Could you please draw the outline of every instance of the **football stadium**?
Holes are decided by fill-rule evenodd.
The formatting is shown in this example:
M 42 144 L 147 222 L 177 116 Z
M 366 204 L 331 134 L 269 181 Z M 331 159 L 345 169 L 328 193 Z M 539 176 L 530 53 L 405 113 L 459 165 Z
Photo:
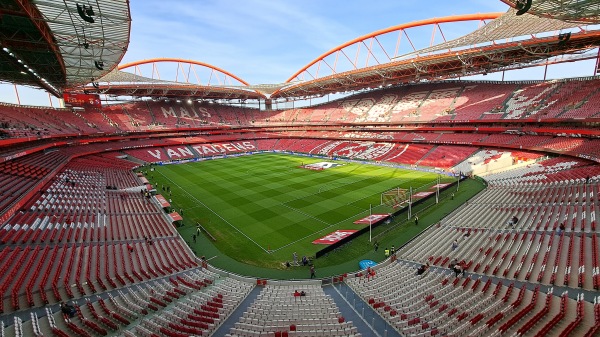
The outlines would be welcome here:
M 2 0 L 0 8 L 0 337 L 59 336 L 275 337 L 530 336 L 600 336 L 600 196 L 600 0 L 526 0 L 464 1 L 460 5 L 377 2 L 368 5 L 333 0 L 328 4 L 259 1 L 219 2 L 96 0 Z

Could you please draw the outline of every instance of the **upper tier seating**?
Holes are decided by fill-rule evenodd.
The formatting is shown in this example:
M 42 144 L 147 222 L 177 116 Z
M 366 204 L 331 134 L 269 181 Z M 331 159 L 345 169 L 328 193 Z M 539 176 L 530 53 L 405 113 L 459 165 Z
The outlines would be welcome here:
M 288 110 L 260 111 L 253 108 L 173 100 L 169 101 L 142 101 L 78 110 L 28 107 L 0 104 L 0 130 L 5 137 L 15 138 L 67 134 L 105 133 L 165 129 L 195 128 L 210 125 L 230 125 L 237 126 L 284 123 L 299 124 L 310 123 L 421 122 L 466 121 L 512 119 L 545 119 L 549 118 L 576 119 L 600 117 L 600 79 L 574 79 L 534 83 L 524 82 L 507 83 L 497 82 L 460 82 L 419 84 L 406 87 L 393 87 L 366 92 L 308 108 L 296 108 Z

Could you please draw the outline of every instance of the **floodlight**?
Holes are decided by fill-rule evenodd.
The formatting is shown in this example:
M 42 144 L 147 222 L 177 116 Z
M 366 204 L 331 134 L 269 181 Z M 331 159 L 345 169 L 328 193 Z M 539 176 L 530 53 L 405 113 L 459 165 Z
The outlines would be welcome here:
M 532 4 L 532 0 L 518 0 L 515 5 L 516 9 L 518 10 L 516 14 L 518 16 L 525 14 L 530 8 Z
M 89 23 L 94 23 L 95 21 L 93 17 L 95 14 L 91 5 L 80 5 L 78 2 L 76 5 L 79 16 L 85 21 Z

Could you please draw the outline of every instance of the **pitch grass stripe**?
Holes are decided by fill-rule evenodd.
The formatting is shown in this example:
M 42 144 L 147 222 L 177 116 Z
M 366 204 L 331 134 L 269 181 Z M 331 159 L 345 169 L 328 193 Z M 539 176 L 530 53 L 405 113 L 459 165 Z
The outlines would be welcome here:
M 308 213 L 304 212 L 299 209 L 289 206 L 284 203 L 280 205 L 287 208 L 288 208 L 311 219 L 313 219 L 324 224 L 329 226 L 330 224 L 325 221 L 318 218 Z
M 337 226 L 343 223 L 352 219 L 355 219 L 359 213 L 339 221 L 321 229 L 311 234 L 307 235 L 280 247 L 276 249 L 272 250 L 272 252 L 276 252 L 283 249 L 298 243 L 315 235 L 316 234 L 322 233 L 327 230 L 328 230 L 333 227 Z M 362 211 L 365 212 L 367 211 Z
M 258 243 L 237 227 L 232 224 L 211 208 L 209 207 L 186 190 L 185 190 L 178 184 L 169 178 L 165 176 L 162 172 L 160 172 L 162 176 L 183 191 L 194 200 L 200 205 L 212 213 L 220 219 L 225 223 L 226 223 L 238 232 L 242 234 L 246 238 L 262 250 L 268 253 L 268 250 L 266 249 Z M 201 206 L 196 206 L 199 207 Z
M 326 192 L 330 192 L 337 189 L 341 189 L 343 190 L 353 185 L 360 185 L 365 182 L 370 180 L 374 180 L 374 183 L 365 185 L 365 187 L 371 187 L 375 184 L 380 183 L 379 179 L 385 175 L 389 175 L 388 171 L 383 173 L 379 175 L 370 176 L 363 179 L 357 180 L 355 179 L 346 183 L 347 182 L 338 182 L 326 184 L 330 188 L 324 187 L 319 187 L 319 191 L 304 197 L 299 197 L 295 199 L 289 200 L 283 203 L 284 205 L 288 203 L 298 200 L 302 200 L 308 197 L 314 196 Z M 417 176 L 412 177 L 409 179 L 397 179 L 398 185 L 403 183 L 415 180 L 423 176 L 427 175 L 427 173 Z M 379 193 L 372 193 L 372 194 L 359 199 L 354 200 L 347 203 L 346 205 L 350 205 L 355 203 L 358 201 L 366 199 L 375 195 L 379 195 Z M 359 189 L 353 189 L 354 192 L 359 191 Z M 410 175 L 408 172 L 404 175 Z
M 377 193 L 373 193 L 371 191 L 373 186 L 381 183 L 380 179 L 386 175 L 393 176 L 394 172 L 387 172 L 383 169 L 381 174 L 371 175 L 365 178 L 344 183 L 344 180 L 349 180 L 352 178 L 345 178 L 347 173 L 354 173 L 355 171 L 374 172 L 371 168 L 367 169 L 359 166 L 356 166 L 350 171 L 338 174 L 342 178 L 337 180 L 335 184 L 330 184 L 330 188 L 324 189 L 326 191 L 338 190 L 345 193 L 337 193 L 340 194 L 349 194 L 346 192 L 354 192 L 354 194 L 359 194 L 360 190 L 364 189 L 372 193 L 365 197 L 358 199 L 361 200 L 378 195 Z M 274 172 L 281 171 L 280 168 L 289 168 L 289 165 L 282 165 L 270 166 L 263 163 L 261 166 L 269 167 L 273 168 L 267 172 L 271 176 L 269 180 L 281 176 L 288 176 L 288 173 L 280 174 L 273 174 Z M 230 173 L 226 178 L 222 177 L 218 177 L 221 185 L 225 183 L 224 179 L 234 176 Z M 305 199 L 316 194 L 317 193 L 313 193 L 306 196 L 296 198 L 291 200 Z M 254 170 L 246 170 L 249 172 L 258 172 L 262 170 L 252 169 Z M 404 179 L 396 181 L 398 183 L 402 183 L 409 180 Z M 358 200 L 351 200 L 347 205 L 356 203 Z M 356 206 L 351 206 L 361 209 L 365 209 L 362 207 Z M 323 188 L 321 188 L 319 193 L 324 193 Z M 356 186 L 360 188 L 351 189 L 352 186 Z M 252 187 L 248 184 L 245 184 L 245 187 Z M 241 171 L 236 168 L 232 171 Z M 329 179 L 336 174 L 332 173 Z M 255 174 L 250 178 L 256 178 Z M 299 208 L 291 207 L 296 210 Z M 213 172 L 211 176 L 216 175 Z M 285 179 L 289 181 L 291 179 Z M 265 181 L 266 184 L 269 181 Z M 290 206 L 288 203 L 286 206 Z M 413 178 L 417 179 L 418 177 Z
M 361 212 L 357 213 L 335 223 L 328 224 L 328 223 L 318 218 L 291 206 L 287 205 L 287 203 L 297 200 L 303 199 L 305 198 L 298 198 L 281 204 L 297 212 L 324 224 L 328 225 L 328 226 L 306 236 L 300 238 L 276 249 L 271 251 L 276 252 L 285 248 L 302 241 L 316 234 L 321 233 L 328 229 L 339 225 L 345 222 L 356 218 L 360 214 L 367 211 L 357 206 L 354 207 L 361 209 Z M 368 180 L 376 179 L 388 173 L 384 173 L 376 176 L 371 176 L 367 178 L 361 180 L 345 183 L 341 185 L 336 185 L 329 189 L 326 189 L 326 191 L 330 191 L 335 189 L 347 187 L 349 185 L 362 182 Z M 398 180 L 398 184 L 402 183 L 415 180 L 422 176 L 426 175 L 426 173 L 412 179 L 406 179 Z M 311 195 L 312 196 L 316 195 L 321 193 L 321 187 L 318 192 Z M 350 205 L 358 201 L 357 199 L 346 205 Z M 360 200 L 368 198 L 369 197 L 361 198 Z M 377 195 L 378 194 L 373 194 L 370 196 Z M 356 168 L 351 171 L 352 173 Z
M 267 253 L 269 253 L 269 251 L 263 247 L 243 232 L 238 228 L 222 217 L 221 215 L 217 213 L 205 204 L 199 200 L 168 177 L 166 176 L 161 172 L 159 172 L 165 179 L 169 181 L 179 189 L 189 196 L 190 198 L 194 200 L 199 204 L 206 208 L 216 216 L 220 218 L 221 220 L 229 225 L 245 237 L 252 242 L 261 249 Z
M 185 186 L 187 190 L 184 198 L 189 199 L 178 201 L 189 208 L 197 211 L 201 209 L 221 223 L 227 223 L 230 233 L 244 233 L 240 237 L 254 247 L 260 247 L 260 251 L 265 251 L 264 247 L 282 244 L 286 247 L 298 242 L 298 237 L 309 237 L 325 231 L 322 224 L 334 224 L 326 228 L 343 226 L 345 220 L 356 218 L 352 214 L 362 210 L 363 215 L 367 213 L 369 198 L 373 199 L 373 204 L 379 204 L 379 192 L 395 187 L 387 184 L 403 185 L 415 179 L 419 186 L 430 177 L 420 178 L 424 173 L 399 169 L 391 171 L 387 168 L 378 168 L 368 165 L 364 166 L 349 164 L 321 173 L 298 168 L 301 161 L 306 163 L 317 159 L 303 158 L 291 161 L 288 156 L 274 155 L 258 155 L 253 158 L 247 157 L 227 159 L 227 163 L 219 161 L 208 161 L 168 167 L 166 174 L 174 173 L 173 180 L 178 181 L 178 187 Z M 282 218 L 278 220 L 268 212 L 262 220 L 262 209 L 277 209 L 276 205 L 287 210 L 281 213 Z M 296 249 L 310 253 L 315 250 L 308 239 Z M 288 223 L 293 225 L 295 220 L 294 213 L 298 213 L 298 218 L 302 218 L 297 227 L 284 225 Z M 319 189 L 325 186 L 328 193 L 314 194 Z M 199 202 L 194 202 L 187 196 L 192 193 Z M 269 227 L 273 230 L 273 234 L 264 234 Z M 290 200 L 301 200 L 296 204 L 286 202 Z M 331 212 L 324 213 L 323 208 L 331 208 Z M 290 165 L 282 165 L 282 159 Z M 305 214 L 312 214 L 309 219 Z M 281 251 L 287 253 L 289 248 Z
M 360 185 L 365 182 L 371 180 L 377 180 L 372 184 L 365 185 L 365 188 L 358 189 L 354 189 L 353 192 L 358 192 L 363 189 L 371 190 L 374 185 L 380 184 L 385 185 L 385 181 L 384 183 L 378 182 L 378 178 L 390 173 L 383 172 L 385 173 L 377 176 L 373 176 L 365 178 L 361 180 L 357 180 L 350 182 L 341 184 L 337 183 L 333 184 L 328 184 L 329 188 L 324 187 L 320 187 L 318 191 L 310 195 L 303 197 L 299 197 L 283 203 L 284 205 L 289 207 L 288 203 L 291 203 L 295 201 L 302 200 L 318 195 L 325 192 L 331 192 L 338 189 L 345 190 L 349 187 L 353 185 Z M 344 205 L 354 207 L 358 209 L 365 210 L 357 204 L 364 200 L 380 195 L 379 191 L 377 193 L 372 193 L 361 198 L 349 201 Z M 412 177 L 405 179 L 397 179 L 397 183 L 399 186 L 405 183 L 416 180 L 421 177 L 425 176 L 429 173 L 424 173 L 418 176 L 413 175 Z M 416 189 L 418 189 L 429 184 L 429 183 L 421 186 Z M 406 175 L 411 175 L 407 173 Z
M 280 205 L 288 208 L 318 222 L 328 225 L 323 228 L 289 243 L 271 251 L 277 251 L 285 248 L 324 231 L 332 227 L 339 225 L 344 222 L 353 219 L 359 214 L 366 211 L 365 210 L 334 223 L 329 224 L 329 223 L 307 213 L 301 211 L 295 208 L 291 207 L 285 203 L 281 203 Z M 223 175 L 224 171 L 220 171 L 219 177 L 215 173 L 210 175 L 218 180 L 220 184 L 227 182 L 229 178 L 233 178 L 234 174 L 226 174 L 230 177 L 224 178 Z M 266 251 L 262 246 L 251 239 L 238 228 L 222 217 L 218 215 L 221 219 L 253 242 L 262 249 Z M 370 176 L 359 181 L 373 180 L 384 175 L 382 174 L 375 176 Z M 343 183 L 344 186 L 351 185 L 358 182 L 356 181 L 352 181 L 347 183 Z M 273 166 L 271 166 L 262 164 L 266 167 L 269 167 L 268 172 L 273 172 Z M 271 174 L 271 176 L 286 176 L 289 174 L 285 173 L 283 174 Z M 203 203 L 201 204 L 215 214 L 217 214 Z M 360 167 L 354 167 L 351 172 L 361 169 Z M 279 166 L 277 167 L 287 168 L 290 166 Z M 255 172 L 258 170 L 247 170 Z M 339 185 L 333 188 L 339 188 Z

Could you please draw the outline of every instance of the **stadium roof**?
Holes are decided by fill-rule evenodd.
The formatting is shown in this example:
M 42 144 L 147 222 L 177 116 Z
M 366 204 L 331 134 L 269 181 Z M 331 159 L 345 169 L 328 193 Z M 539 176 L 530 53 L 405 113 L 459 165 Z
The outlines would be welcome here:
M 566 62 L 597 57 L 584 53 L 600 45 L 598 30 L 586 30 L 587 27 L 580 27 L 566 39 L 561 30 L 577 27 L 578 24 L 526 14 L 518 16 L 516 9 L 512 9 L 471 33 L 459 38 L 416 51 L 399 57 L 390 58 L 376 65 L 339 72 L 334 71 L 330 76 L 317 77 L 309 73 L 310 79 L 284 88 L 273 95 L 277 97 L 290 97 L 323 95 L 328 93 L 352 91 L 365 88 L 426 81 L 432 81 L 512 69 L 517 69 L 541 64 L 542 59 L 552 63 Z M 290 79 L 300 79 L 303 72 L 312 65 L 323 60 L 341 48 L 337 47 L 294 74 Z M 569 40 L 577 38 L 577 42 Z
M 450 52 L 424 57 L 413 58 L 346 72 L 328 76 L 286 87 L 273 95 L 282 97 L 317 96 L 324 94 L 358 90 L 404 83 L 413 83 L 421 81 L 435 81 L 478 74 L 486 74 L 490 72 L 522 68 L 541 64 L 545 64 L 546 60 L 552 57 L 563 57 L 552 62 L 556 63 L 573 61 L 596 57 L 596 55 L 580 54 L 600 45 L 600 31 L 591 33 L 573 34 L 568 42 L 561 44 L 553 37 L 514 42 L 484 47 L 479 47 L 467 49 L 460 52 Z
M 517 10 L 511 8 L 505 13 L 488 24 L 462 37 L 426 48 L 421 49 L 415 52 L 398 57 L 405 58 L 409 56 L 425 55 L 442 50 L 451 51 L 478 45 L 488 45 L 497 41 L 519 37 L 535 38 L 535 34 L 561 30 L 576 27 L 580 24 L 562 21 L 556 19 L 542 18 L 530 14 L 520 15 L 516 15 Z
M 85 91 L 94 91 L 98 93 L 119 96 L 130 96 L 162 98 L 170 97 L 196 99 L 262 99 L 267 98 L 260 92 L 261 86 L 252 86 L 247 82 L 235 75 L 220 68 L 206 63 L 190 60 L 171 58 L 156 58 L 121 65 L 94 83 L 86 86 Z M 173 81 L 162 80 L 158 71 L 154 71 L 147 76 L 142 76 L 138 66 L 146 64 L 155 65 L 162 62 L 174 63 L 186 75 Z M 210 71 L 210 79 L 203 83 L 198 80 L 194 81 L 196 73 L 195 66 Z M 134 73 L 122 71 L 129 68 L 133 69 Z M 215 80 L 219 84 L 212 84 Z
M 512 8 L 507 13 L 490 13 L 452 16 L 412 22 L 373 32 L 338 46 L 323 54 L 291 76 L 285 83 L 252 85 L 227 71 L 202 62 L 176 59 L 155 59 L 133 62 L 115 69 L 128 47 L 131 20 L 128 0 L 91 0 L 83 4 L 70 0 L 5 0 L 0 5 L 1 16 L 0 25 L 0 81 L 42 87 L 59 97 L 63 90 L 88 91 L 115 96 L 213 99 L 299 99 L 329 94 L 424 81 L 433 81 L 498 71 L 593 58 L 590 51 L 600 45 L 597 27 L 589 26 L 577 27 L 582 23 L 596 22 L 600 1 L 557 1 L 531 0 L 532 4 L 525 15 L 517 15 L 517 10 Z M 438 28 L 444 39 L 443 43 L 437 44 L 402 55 L 388 51 L 383 35 L 394 31 L 398 36 L 398 44 L 403 33 L 411 44 L 406 28 L 433 25 L 433 35 Z M 175 62 L 182 76 L 175 80 L 165 80 L 157 76 L 138 73 L 136 67 L 144 63 L 167 62 Z M 459 38 L 447 41 L 441 29 L 440 23 L 480 20 L 480 28 Z M 203 82 L 191 80 L 192 65 L 199 65 L 209 70 L 211 79 Z M 501 0 L 514 7 L 522 8 L 529 0 Z M 354 60 L 352 48 L 356 48 L 356 56 L 366 52 L 366 63 Z M 338 65 L 338 61 L 348 61 L 352 67 L 344 69 Z M 128 68 L 134 69 L 134 73 L 123 71 Z M 569 32 L 567 39 L 563 32 Z
M 86 91 L 93 91 L 102 94 L 118 96 L 148 97 L 165 98 L 171 97 L 197 99 L 261 99 L 265 98 L 263 95 L 245 86 L 232 87 L 228 86 L 211 86 L 160 80 L 144 77 L 118 70 L 114 70 L 99 81 L 101 82 L 86 86 Z
M 600 0 L 571 0 L 567 1 L 561 0 L 531 0 L 531 7 L 525 11 L 527 13 L 542 17 L 551 18 L 570 22 L 583 23 L 600 23 Z M 526 7 L 528 0 L 501 0 L 505 3 L 514 8 L 521 8 Z
M 21 85 L 41 87 L 58 97 L 65 88 L 85 84 L 103 76 L 118 65 L 126 51 L 129 43 L 130 21 L 129 4 L 127 0 L 105 0 L 87 1 L 84 5 L 72 0 L 53 1 L 31 0 L 5 0 L 0 3 L 0 46 L 0 80 Z
M 120 69 L 132 68 L 136 74 L 115 72 L 99 80 L 95 87 L 87 86 L 86 90 L 117 96 L 214 99 L 299 99 L 384 86 L 439 80 L 553 63 L 568 62 L 596 57 L 588 52 L 600 44 L 600 33 L 588 27 L 580 27 L 575 23 L 540 17 L 528 14 L 518 16 L 515 9 L 510 8 L 507 13 L 493 13 L 451 16 L 418 21 L 399 25 L 365 35 L 338 46 L 323 54 L 291 76 L 285 83 L 266 85 L 251 85 L 232 74 L 213 66 L 201 62 L 172 59 L 167 61 L 178 62 L 177 72 L 182 74 L 177 81 L 166 81 L 155 75 L 139 77 L 136 67 L 144 63 L 166 61 L 161 59 L 139 61 L 120 67 Z M 382 46 L 382 35 L 392 32 L 401 33 L 409 28 L 428 25 L 437 26 L 441 23 L 466 21 L 479 19 L 483 23 L 480 28 L 465 36 L 397 57 Z M 200 64 L 226 79 L 233 79 L 237 83 L 216 83 L 192 81 L 190 64 Z M 354 52 L 349 49 L 362 47 L 367 51 L 367 62 L 351 61 Z M 338 60 L 350 59 L 350 69 L 340 69 Z M 565 29 L 573 31 L 567 41 L 558 40 Z M 384 57 L 375 51 L 377 46 L 382 47 Z

